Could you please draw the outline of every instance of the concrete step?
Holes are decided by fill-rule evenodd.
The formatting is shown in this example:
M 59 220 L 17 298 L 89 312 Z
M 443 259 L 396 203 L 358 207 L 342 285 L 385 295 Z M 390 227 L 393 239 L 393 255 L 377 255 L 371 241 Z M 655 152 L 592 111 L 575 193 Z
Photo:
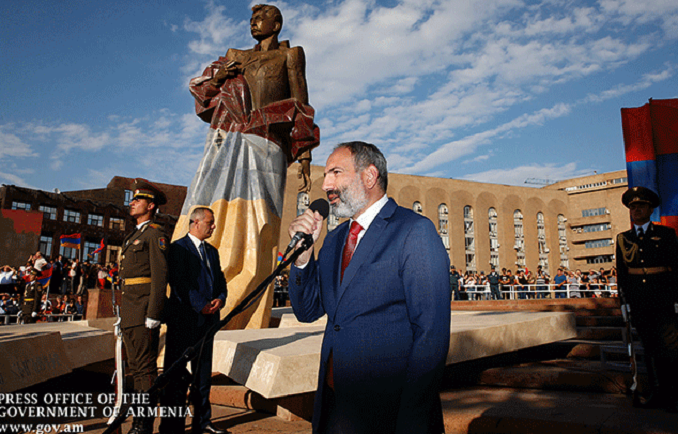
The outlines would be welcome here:
M 481 373 L 478 380 L 478 385 L 549 390 L 563 390 L 596 393 L 626 393 L 632 382 L 631 376 L 626 373 L 607 371 L 601 362 L 562 359 L 543 362 L 526 363 L 513 366 L 491 368 Z
M 599 393 L 502 387 L 472 386 L 457 388 L 446 388 L 441 394 L 446 434 L 488 434 L 492 433 L 525 434 L 568 434 L 572 433 L 583 434 L 678 434 L 678 416 L 659 410 L 649 410 L 633 408 L 630 397 L 622 394 Z M 240 386 L 235 386 L 229 391 L 222 389 L 220 394 L 215 394 L 214 387 L 211 396 L 216 423 L 221 427 L 227 427 L 232 433 L 251 432 L 233 418 L 223 420 L 219 417 L 225 408 L 237 408 L 251 411 L 259 405 L 244 404 L 251 398 L 251 392 Z M 275 420 L 259 417 L 254 432 L 281 432 L 310 433 L 310 427 L 306 425 L 284 426 L 276 426 L 280 431 L 270 429 Z M 221 404 L 225 393 L 231 394 L 228 407 Z M 267 409 L 259 409 L 259 414 L 272 412 L 270 404 Z M 278 416 L 278 420 L 287 418 Z M 300 421 L 286 423 L 304 423 Z
M 580 327 L 620 327 L 620 328 L 625 326 L 622 316 L 576 316 L 576 325 Z
M 587 340 L 622 340 L 623 336 L 622 332 L 622 328 L 618 327 L 577 327 L 577 338 Z
M 601 434 L 678 434 L 678 415 L 667 413 L 661 410 L 635 409 L 627 395 L 505 388 L 476 386 L 465 388 L 444 390 L 441 394 L 445 424 L 445 433 L 450 434 L 488 434 L 492 433 L 517 434 Z
M 452 301 L 451 308 L 454 311 L 536 311 L 573 312 L 578 316 L 621 316 L 619 299 L 613 298 L 601 298 L 599 299 L 552 299 L 530 300 L 503 300 L 493 301 L 489 300 L 471 301 Z

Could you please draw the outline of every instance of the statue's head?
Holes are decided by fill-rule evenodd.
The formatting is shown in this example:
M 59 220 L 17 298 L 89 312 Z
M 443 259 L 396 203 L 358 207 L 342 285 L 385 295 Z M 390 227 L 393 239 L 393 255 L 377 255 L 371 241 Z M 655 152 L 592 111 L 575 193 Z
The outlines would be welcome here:
M 252 8 L 252 17 L 250 21 L 251 34 L 256 40 L 261 41 L 273 35 L 277 36 L 280 32 L 282 27 L 283 21 L 282 15 L 280 11 L 276 6 L 268 5 L 257 5 Z

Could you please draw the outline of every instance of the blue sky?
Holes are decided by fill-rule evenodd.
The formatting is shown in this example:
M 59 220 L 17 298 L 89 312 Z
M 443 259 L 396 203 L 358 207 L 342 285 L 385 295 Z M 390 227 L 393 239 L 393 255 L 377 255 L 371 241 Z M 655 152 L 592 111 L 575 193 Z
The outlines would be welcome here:
M 305 48 L 310 101 L 321 130 L 321 144 L 314 154 L 314 163 L 322 166 L 335 143 L 363 139 L 383 149 L 392 172 L 520 185 L 528 178 L 559 179 L 625 169 L 620 108 L 642 106 L 649 98 L 678 98 L 678 3 L 674 0 L 527 1 L 513 0 L 292 0 L 278 3 L 285 20 L 280 38 Z M 142 177 L 161 182 L 188 186 L 200 161 L 208 126 L 197 118 L 187 83 L 230 47 L 249 48 L 254 45 L 248 26 L 251 3 L 236 1 L 56 1 L 4 0 L 0 25 L 0 182 L 48 190 L 69 190 L 104 187 L 113 176 Z

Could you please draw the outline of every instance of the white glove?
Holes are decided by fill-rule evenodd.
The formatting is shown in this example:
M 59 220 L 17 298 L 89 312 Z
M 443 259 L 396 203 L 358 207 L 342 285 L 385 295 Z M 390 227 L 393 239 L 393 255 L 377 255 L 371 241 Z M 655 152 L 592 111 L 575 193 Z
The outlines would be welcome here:
M 34 318 L 37 317 L 37 313 L 36 312 L 32 312 L 31 316 Z
M 161 325 L 161 321 L 155 320 L 150 318 L 146 318 L 145 325 L 146 328 L 150 329 L 154 329 L 160 326 Z

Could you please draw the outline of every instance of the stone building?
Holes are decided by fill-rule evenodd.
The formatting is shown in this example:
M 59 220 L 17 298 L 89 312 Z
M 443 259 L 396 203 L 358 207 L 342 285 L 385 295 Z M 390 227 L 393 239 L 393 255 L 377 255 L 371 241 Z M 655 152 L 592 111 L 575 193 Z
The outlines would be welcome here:
M 87 261 L 89 254 L 98 248 L 103 238 L 105 246 L 104 254 L 99 254 L 89 260 L 100 263 L 116 262 L 124 238 L 134 225 L 128 214 L 127 206 L 132 195 L 131 186 L 134 179 L 118 177 L 114 177 L 106 188 L 63 192 L 49 192 L 8 185 L 3 185 L 0 189 L 0 209 L 25 211 L 28 215 L 42 214 L 42 222 L 38 245 L 31 248 L 32 252 L 39 250 L 47 257 L 53 258 L 60 254 L 67 258 L 80 258 Z M 160 209 L 155 221 L 162 225 L 169 234 L 173 230 L 186 193 L 186 187 L 163 184 L 157 184 L 168 197 L 168 203 Z M 81 250 L 60 246 L 60 236 L 81 233 Z M 14 265 L 20 265 L 9 260 Z
M 403 205 L 433 220 L 449 253 L 451 262 L 459 269 L 488 273 L 491 265 L 512 270 L 522 268 L 535 269 L 539 264 L 552 275 L 559 266 L 575 269 L 610 268 L 614 262 L 614 240 L 617 233 L 629 228 L 628 212 L 619 199 L 627 187 L 625 170 L 560 181 L 540 188 L 503 185 L 389 173 L 388 195 Z M 49 257 L 60 253 L 73 258 L 79 252 L 59 247 L 60 235 L 81 233 L 83 237 L 83 257 L 98 247 L 102 237 L 106 245 L 105 255 L 96 258 L 97 262 L 116 262 L 122 241 L 132 226 L 126 206 L 131 198 L 132 178 L 114 177 L 105 188 L 55 193 L 4 185 L 0 190 L 0 208 L 43 213 L 39 249 Z M 297 163 L 288 170 L 286 193 L 279 244 L 281 250 L 289 241 L 287 228 L 294 217 L 307 208 L 311 200 L 327 197 L 322 190 L 323 166 L 312 166 L 313 185 L 310 195 L 298 194 Z M 168 196 L 168 203 L 161 208 L 157 220 L 171 237 L 188 188 L 183 186 L 155 183 Z M 330 215 L 321 234 L 320 246 L 326 233 L 341 222 Z
M 584 269 L 604 267 L 609 269 L 614 263 L 614 235 L 628 227 L 628 213 L 619 200 L 627 187 L 625 170 L 566 180 L 539 188 L 513 186 L 389 173 L 388 195 L 402 206 L 410 208 L 432 220 L 437 227 L 444 244 L 449 251 L 451 264 L 462 270 L 489 272 L 491 266 L 515 270 L 521 268 L 535 269 L 539 264 L 552 275 L 559 266 Z M 289 168 L 280 245 L 287 244 L 289 238 L 285 230 L 298 211 L 305 209 L 310 201 L 326 196 L 322 191 L 323 167 L 312 166 L 313 187 L 309 196 L 297 193 L 296 167 Z M 330 216 L 321 235 L 320 245 L 328 229 L 337 225 L 338 221 Z
M 608 268 L 614 264 L 615 247 L 614 242 L 618 233 L 628 230 L 631 224 L 628 209 L 621 203 L 621 197 L 628 187 L 626 170 L 618 171 L 565 180 L 549 185 L 544 189 L 556 189 L 566 193 L 568 205 L 567 236 L 571 244 L 570 259 L 572 268 L 589 269 L 597 269 L 601 266 Z

